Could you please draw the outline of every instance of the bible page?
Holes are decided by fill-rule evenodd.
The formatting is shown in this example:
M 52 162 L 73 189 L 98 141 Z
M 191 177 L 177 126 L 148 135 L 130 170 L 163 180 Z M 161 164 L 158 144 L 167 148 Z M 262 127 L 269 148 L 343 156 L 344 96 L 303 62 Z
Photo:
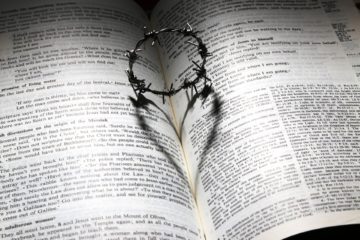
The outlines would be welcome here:
M 125 55 L 126 51 L 134 48 L 137 41 L 144 37 L 143 26 L 149 26 L 147 15 L 132 1 L 2 1 L 0 9 L 0 238 L 5 240 L 16 239 L 170 239 L 202 239 L 194 208 L 194 202 L 184 173 L 183 158 L 178 138 L 166 117 L 173 118 L 168 100 L 163 105 L 161 97 L 148 97 L 159 106 L 163 113 L 150 105 L 148 111 L 134 108 L 128 96 L 135 97 L 125 72 L 128 67 L 128 59 Z M 134 67 L 134 72 L 157 88 L 164 88 L 164 82 L 156 49 L 149 44 Z M 143 119 L 150 128 L 146 131 L 140 127 L 138 119 Z
M 211 113 L 212 99 L 207 99 L 201 106 L 201 100 L 185 121 L 182 140 L 191 173 L 191 177 L 207 239 L 278 239 L 313 229 L 341 224 L 360 223 L 359 159 L 360 155 L 359 142 L 360 138 L 359 125 L 360 100 L 359 71 L 359 16 L 352 1 L 205 1 L 185 1 L 164 1 L 159 4 L 152 15 L 152 23 L 155 28 L 185 26 L 187 22 L 197 31 L 213 56 L 206 65 L 207 73 L 222 101 L 221 118 L 215 139 L 211 146 L 204 150 L 216 119 Z M 174 38 L 162 38 L 163 50 L 161 54 L 167 81 L 173 81 L 175 88 L 186 79 L 192 79 L 196 75 L 190 67 L 197 50 L 195 46 Z M 174 96 L 172 103 L 176 113 L 177 122 L 181 122 L 186 108 L 187 94 Z

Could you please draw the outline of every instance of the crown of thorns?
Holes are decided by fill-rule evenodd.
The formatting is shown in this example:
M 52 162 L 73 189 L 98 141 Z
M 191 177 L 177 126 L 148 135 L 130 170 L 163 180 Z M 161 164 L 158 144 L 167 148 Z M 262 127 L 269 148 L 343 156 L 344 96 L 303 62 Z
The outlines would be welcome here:
M 155 32 L 155 30 L 146 33 L 146 27 L 144 27 L 145 32 L 143 38 L 137 42 L 135 48 L 132 50 L 127 50 L 125 55 L 128 59 L 129 63 L 129 67 L 126 71 L 129 81 L 138 99 L 143 96 L 144 93 L 149 92 L 158 95 L 162 95 L 163 103 L 165 103 L 165 96 L 171 97 L 182 90 L 190 89 L 194 91 L 205 99 L 212 91 L 212 81 L 207 76 L 205 66 L 207 59 L 211 55 L 200 37 L 197 36 L 198 31 L 194 31 L 189 23 L 185 28 L 164 28 Z M 146 41 L 151 40 L 153 45 L 157 42 L 161 46 L 159 39 L 159 35 L 166 33 L 177 33 L 184 37 L 190 37 L 196 41 L 194 42 L 188 40 L 187 43 L 197 47 L 197 51 L 201 59 L 200 63 L 193 61 L 194 66 L 193 70 L 197 73 L 195 79 L 191 80 L 185 78 L 182 84 L 178 88 L 174 88 L 172 83 L 169 89 L 159 90 L 151 89 L 151 83 L 146 85 L 145 79 L 140 79 L 133 73 L 133 66 L 139 57 L 138 52 L 142 51 L 141 47 Z M 203 81 L 201 90 L 198 90 L 196 85 L 198 85 Z

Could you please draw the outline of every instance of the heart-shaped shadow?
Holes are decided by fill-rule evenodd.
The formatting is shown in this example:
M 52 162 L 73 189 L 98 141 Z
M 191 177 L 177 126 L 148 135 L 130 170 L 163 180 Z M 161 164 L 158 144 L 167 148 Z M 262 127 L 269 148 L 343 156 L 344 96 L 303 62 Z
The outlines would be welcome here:
M 203 105 L 209 95 L 212 95 L 211 106 L 211 114 L 214 118 L 214 122 L 213 126 L 208 135 L 206 143 L 204 146 L 203 151 L 201 151 L 200 160 L 197 165 L 197 171 L 195 177 L 194 183 L 194 187 L 191 187 L 181 167 L 172 156 L 166 149 L 166 147 L 162 146 L 150 133 L 148 136 L 149 140 L 151 140 L 165 155 L 169 161 L 173 166 L 179 174 L 182 179 L 188 184 L 189 189 L 193 189 L 192 193 L 196 200 L 196 195 L 197 189 L 200 173 L 200 168 L 205 157 L 212 144 L 214 143 L 218 135 L 218 127 L 221 121 L 222 102 L 217 94 L 212 88 L 206 92 L 205 91 L 193 93 L 189 96 L 188 92 L 186 92 L 188 103 L 182 119 L 180 127 L 178 132 L 175 126 L 170 117 L 164 110 L 151 100 L 147 98 L 142 94 L 139 94 L 137 99 L 130 97 L 129 98 L 136 110 L 136 116 L 139 124 L 142 130 L 146 131 L 153 132 L 153 128 L 148 124 L 141 112 L 141 109 L 143 109 L 149 113 L 149 107 L 152 106 L 158 110 L 163 114 L 174 131 L 182 144 L 182 136 L 183 134 L 185 121 L 190 112 L 194 109 L 195 104 L 199 99 L 203 99 Z
M 196 102 L 199 98 L 203 98 L 203 104 L 209 95 L 213 94 L 211 114 L 215 119 L 213 126 L 209 133 L 203 150 L 200 154 L 200 160 L 198 164 L 193 188 L 189 186 L 193 193 L 195 200 L 199 176 L 203 161 L 209 149 L 216 139 L 218 127 L 221 119 L 221 102 L 218 95 L 213 90 L 211 81 L 208 77 L 205 67 L 208 58 L 212 55 L 208 50 L 201 38 L 198 35 L 199 31 L 194 31 L 188 22 L 184 28 L 163 28 L 159 30 L 153 30 L 149 32 L 145 32 L 143 38 L 137 42 L 133 50 L 126 50 L 125 56 L 129 59 L 129 67 L 125 72 L 137 98 L 138 99 L 130 98 L 136 110 L 136 116 L 142 129 L 150 132 L 153 130 L 146 121 L 140 110 L 143 109 L 152 114 L 148 110 L 151 105 L 163 114 L 177 135 L 181 144 L 185 121 L 189 113 L 194 107 Z M 161 46 L 159 36 L 163 34 L 170 34 L 178 35 L 188 39 L 185 43 L 196 47 L 199 59 L 193 58 L 192 62 L 194 66 L 195 75 L 193 80 L 189 81 L 186 77 L 181 85 L 174 89 L 172 83 L 169 89 L 163 91 L 155 89 L 150 89 L 152 83 L 146 84 L 145 79 L 141 79 L 136 76 L 133 70 L 134 63 L 141 57 L 138 54 L 141 50 L 142 45 L 145 49 L 145 42 L 151 40 L 153 46 L 156 42 Z M 156 103 L 146 98 L 143 93 L 149 92 L 163 97 L 163 103 L 166 96 L 170 97 L 185 89 L 188 99 L 188 103 L 179 127 L 179 133 L 168 114 L 161 109 Z M 161 150 L 187 184 L 189 184 L 182 169 L 168 151 L 150 134 L 148 134 L 149 139 Z M 188 90 L 191 89 L 191 97 L 189 97 Z M 200 87 L 201 91 L 196 90 Z M 196 93 L 194 94 L 194 89 Z

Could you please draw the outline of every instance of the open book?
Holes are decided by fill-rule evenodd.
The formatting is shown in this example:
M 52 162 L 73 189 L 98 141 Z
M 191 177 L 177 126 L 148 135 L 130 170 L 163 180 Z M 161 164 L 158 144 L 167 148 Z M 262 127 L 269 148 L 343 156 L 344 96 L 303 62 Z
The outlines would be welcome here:
M 159 2 L 149 19 L 137 4 L 131 1 L 92 0 L 20 1 L 1 1 L 0 14 L 0 239 L 133 239 L 140 240 L 183 239 L 277 239 L 313 229 L 360 222 L 360 55 L 359 14 L 351 1 L 200 1 L 184 0 Z M 222 103 L 221 116 L 213 143 L 205 150 L 208 138 L 216 121 L 210 113 L 213 99 L 209 97 L 204 103 L 198 100 L 183 122 L 190 92 L 183 91 L 163 103 L 162 97 L 150 94 L 146 96 L 160 107 L 139 111 L 150 128 L 146 131 L 139 125 L 137 111 L 128 98 L 134 95 L 125 72 L 129 64 L 124 51 L 133 49 L 137 41 L 143 37 L 143 29 L 179 28 L 185 27 L 188 22 L 195 29 L 213 55 L 205 68 Z M 196 47 L 185 43 L 186 39 L 169 34 L 160 38 L 161 47 L 147 45 L 133 70 L 139 78 L 143 78 L 155 88 L 166 89 L 173 83 L 175 87 L 194 76 L 192 60 L 196 55 Z M 177 131 L 183 131 L 180 140 Z

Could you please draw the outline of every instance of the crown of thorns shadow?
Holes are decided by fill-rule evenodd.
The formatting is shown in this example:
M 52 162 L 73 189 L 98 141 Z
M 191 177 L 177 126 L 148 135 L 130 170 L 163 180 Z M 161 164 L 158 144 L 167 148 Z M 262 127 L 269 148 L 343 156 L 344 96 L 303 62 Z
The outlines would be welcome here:
M 125 55 L 128 59 L 129 67 L 125 72 L 137 98 L 137 104 L 142 104 L 144 98 L 143 94 L 147 92 L 162 96 L 163 102 L 165 104 L 165 96 L 171 97 L 182 90 L 190 89 L 204 98 L 204 102 L 213 91 L 211 79 L 207 76 L 205 65 L 209 56 L 212 56 L 203 42 L 201 38 L 197 36 L 198 31 L 194 31 L 188 22 L 186 28 L 165 28 L 155 31 L 146 32 L 147 28 L 144 27 L 145 32 L 144 37 L 137 42 L 135 48 L 131 50 L 127 50 Z M 184 37 L 191 37 L 195 42 L 189 40 L 185 42 L 197 47 L 197 51 L 201 59 L 201 62 L 192 61 L 196 75 L 195 79 L 190 80 L 186 77 L 180 87 L 174 88 L 172 83 L 169 89 L 159 90 L 150 88 L 152 84 L 150 83 L 146 85 L 145 79 L 140 79 L 133 73 L 133 67 L 136 61 L 140 56 L 138 52 L 142 51 L 141 47 L 147 40 L 152 40 L 152 46 L 157 43 L 161 46 L 159 36 L 165 33 L 176 33 L 181 35 Z M 198 90 L 199 85 L 201 89 Z
M 147 122 L 140 112 L 140 107 L 148 111 L 148 105 L 152 105 L 164 114 L 170 124 L 176 133 L 181 143 L 183 128 L 185 120 L 198 98 L 203 98 L 203 104 L 211 93 L 213 97 L 211 115 L 215 117 L 213 127 L 209 132 L 209 134 L 200 156 L 200 160 L 198 164 L 199 170 L 202 168 L 203 162 L 208 151 L 217 138 L 218 129 L 222 115 L 222 102 L 219 96 L 214 90 L 212 86 L 212 81 L 207 75 L 205 65 L 207 62 L 207 58 L 211 56 L 201 38 L 197 36 L 198 32 L 193 30 L 191 26 L 187 23 L 186 28 L 165 28 L 155 31 L 146 32 L 146 27 L 144 27 L 145 32 L 144 37 L 137 42 L 134 50 L 127 50 L 125 55 L 129 61 L 129 67 L 126 71 L 127 76 L 137 98 L 128 97 L 136 108 L 136 115 L 143 130 L 151 130 L 151 126 L 149 126 Z M 169 89 L 160 90 L 152 89 L 150 83 L 146 85 L 145 79 L 140 79 L 133 73 L 133 67 L 136 61 L 141 56 L 137 53 L 142 50 L 141 47 L 146 41 L 151 40 L 153 46 L 156 42 L 161 46 L 159 39 L 160 34 L 173 33 L 181 35 L 185 38 L 190 37 L 193 41 L 188 40 L 186 43 L 197 47 L 197 51 L 201 59 L 200 62 L 193 61 L 195 74 L 195 78 L 192 80 L 185 78 L 178 88 L 174 88 L 172 83 Z M 169 116 L 156 104 L 147 98 L 143 95 L 148 92 L 153 94 L 162 96 L 163 102 L 165 104 L 165 97 L 171 97 L 182 90 L 185 90 L 188 101 L 186 109 L 180 125 L 180 132 L 178 133 Z M 150 134 L 149 139 L 155 143 L 165 154 L 183 179 L 187 178 L 179 165 L 169 152 Z M 194 197 L 196 198 L 196 188 L 199 178 L 199 171 L 196 172 Z M 188 94 L 188 89 L 191 89 L 191 98 Z M 185 180 L 187 184 L 191 183 Z

